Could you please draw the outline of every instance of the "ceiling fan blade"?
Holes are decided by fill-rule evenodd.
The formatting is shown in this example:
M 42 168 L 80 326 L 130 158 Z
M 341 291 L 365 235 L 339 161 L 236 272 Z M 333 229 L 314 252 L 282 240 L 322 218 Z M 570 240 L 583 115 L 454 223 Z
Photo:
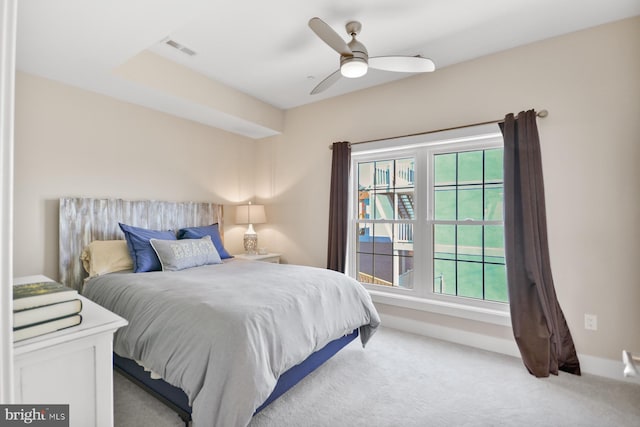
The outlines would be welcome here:
M 435 70 L 435 65 L 432 60 L 418 56 L 382 56 L 378 57 L 369 57 L 369 67 L 382 70 L 397 72 L 415 73 L 424 72 L 431 72 Z
M 351 56 L 353 53 L 344 40 L 327 24 L 319 18 L 315 17 L 310 19 L 308 23 L 309 27 L 313 30 L 315 34 L 333 49 L 342 55 Z
M 325 90 L 331 86 L 335 83 L 341 78 L 341 73 L 339 68 L 338 70 L 331 74 L 322 81 L 312 90 L 310 94 L 313 95 L 317 94 Z

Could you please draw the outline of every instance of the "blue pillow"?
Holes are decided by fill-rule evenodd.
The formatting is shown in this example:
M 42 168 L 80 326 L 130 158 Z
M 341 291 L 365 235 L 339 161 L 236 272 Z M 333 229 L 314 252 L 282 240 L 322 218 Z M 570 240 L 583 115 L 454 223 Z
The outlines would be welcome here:
M 162 271 L 162 266 L 157 255 L 150 243 L 151 238 L 166 240 L 177 240 L 174 232 L 169 230 L 165 231 L 156 230 L 152 230 L 141 228 L 119 223 L 119 225 L 124 234 L 131 257 L 133 261 L 134 272 Z
M 193 227 L 183 228 L 179 230 L 177 235 L 178 239 L 199 239 L 205 236 L 210 236 L 213 243 L 220 256 L 221 259 L 233 258 L 233 256 L 228 253 L 224 247 L 219 233 L 218 222 L 208 226 Z

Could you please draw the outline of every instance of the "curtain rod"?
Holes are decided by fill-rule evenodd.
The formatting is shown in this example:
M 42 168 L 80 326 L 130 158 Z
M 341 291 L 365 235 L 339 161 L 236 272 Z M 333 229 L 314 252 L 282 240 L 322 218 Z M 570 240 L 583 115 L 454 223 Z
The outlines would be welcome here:
M 366 143 L 368 143 L 385 140 L 390 140 L 402 138 L 429 134 L 465 128 L 490 124 L 495 124 L 504 122 L 504 118 L 502 119 L 494 120 L 470 124 L 441 129 L 422 132 L 397 136 L 386 138 L 382 138 L 363 141 L 349 143 L 349 146 Z M 544 118 L 548 116 L 548 110 L 544 109 L 536 113 L 536 117 Z M 330 144 L 328 149 L 332 150 L 332 144 Z

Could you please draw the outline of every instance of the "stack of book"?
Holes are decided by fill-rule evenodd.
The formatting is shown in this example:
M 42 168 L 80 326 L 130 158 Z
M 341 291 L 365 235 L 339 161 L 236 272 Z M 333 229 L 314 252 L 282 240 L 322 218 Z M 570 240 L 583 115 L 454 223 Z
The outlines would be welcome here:
M 82 303 L 78 296 L 78 292 L 59 283 L 51 281 L 23 284 L 13 286 L 13 342 L 19 341 L 59 330 L 80 324 L 82 320 L 81 312 L 82 308 Z

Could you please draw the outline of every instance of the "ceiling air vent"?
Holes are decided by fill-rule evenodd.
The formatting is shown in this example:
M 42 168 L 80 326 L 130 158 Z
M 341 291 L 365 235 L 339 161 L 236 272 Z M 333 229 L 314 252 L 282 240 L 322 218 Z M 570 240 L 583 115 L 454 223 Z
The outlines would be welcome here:
M 190 56 L 195 56 L 196 52 L 180 44 L 173 40 L 169 39 L 165 43 L 170 46 Z

